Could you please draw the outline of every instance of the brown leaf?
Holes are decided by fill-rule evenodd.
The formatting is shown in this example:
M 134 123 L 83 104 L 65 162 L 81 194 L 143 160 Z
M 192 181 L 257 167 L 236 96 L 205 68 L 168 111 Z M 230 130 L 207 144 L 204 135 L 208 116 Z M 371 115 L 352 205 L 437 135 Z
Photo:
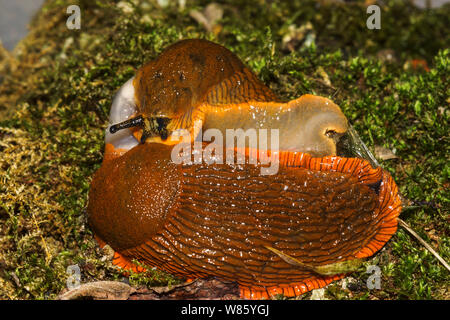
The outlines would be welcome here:
M 223 10 L 222 6 L 216 3 L 211 3 L 201 12 L 197 10 L 191 10 L 189 13 L 190 16 L 205 28 L 208 32 L 212 32 L 217 35 L 221 30 L 221 26 L 216 22 L 221 19 L 222 19 L 223 15 Z
M 379 145 L 375 146 L 375 156 L 380 159 L 383 160 L 387 160 L 399 158 L 394 154 L 394 152 L 382 146 L 377 146 Z
M 289 26 L 282 34 L 282 50 L 288 50 L 292 52 L 296 50 L 301 43 L 305 46 L 309 46 L 315 39 L 315 34 L 313 26 L 310 22 L 308 22 L 298 27 L 294 24 Z

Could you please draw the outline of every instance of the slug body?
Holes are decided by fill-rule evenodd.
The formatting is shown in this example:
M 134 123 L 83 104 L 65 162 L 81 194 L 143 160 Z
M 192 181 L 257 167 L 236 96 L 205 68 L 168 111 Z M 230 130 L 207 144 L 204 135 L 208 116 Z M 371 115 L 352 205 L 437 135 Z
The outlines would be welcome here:
M 102 244 L 107 243 L 116 251 L 114 263 L 127 269 L 143 270 L 131 263 L 133 259 L 183 277 L 189 278 L 214 276 L 226 280 L 238 282 L 243 298 L 269 298 L 276 294 L 294 296 L 324 286 L 359 265 L 362 259 L 372 255 L 384 245 L 396 231 L 401 206 L 395 183 L 388 173 L 363 159 L 343 157 L 338 143 L 341 136 L 350 132 L 347 120 L 338 106 L 329 99 L 308 95 L 283 103 L 232 53 L 219 45 L 203 40 L 184 40 L 169 47 L 155 60 L 142 67 L 119 91 L 114 98 L 105 139 L 106 145 L 103 164 L 93 177 L 89 195 L 88 220 L 97 240 Z M 173 160 L 174 144 L 180 141 L 179 129 L 189 131 L 190 142 L 198 141 L 203 130 L 216 129 L 220 132 L 239 129 L 243 132 L 253 128 L 279 130 L 279 150 L 261 154 L 257 148 L 233 149 L 234 155 L 243 154 L 244 164 L 196 163 L 177 164 Z M 278 156 L 279 168 L 276 174 L 262 175 L 260 169 L 275 152 Z M 249 161 L 256 153 L 257 163 Z
M 310 95 L 306 95 L 287 103 L 279 102 L 274 93 L 268 88 L 229 50 L 217 44 L 204 40 L 194 39 L 181 41 L 170 46 L 156 59 L 146 64 L 119 90 L 114 99 L 110 114 L 110 124 L 106 131 L 106 159 L 122 154 L 141 142 L 155 142 L 174 144 L 180 141 L 179 130 L 184 129 L 190 132 L 191 140 L 200 139 L 199 132 L 210 128 L 219 129 L 224 135 L 227 129 L 240 128 L 277 129 L 282 137 L 280 149 L 307 152 L 316 156 L 335 155 L 336 151 L 334 139 L 344 134 L 348 128 L 347 120 L 338 106 L 328 99 Z M 336 137 L 329 137 L 331 132 Z
M 275 248 L 307 265 L 318 267 L 368 257 L 381 248 L 396 230 L 400 204 L 395 184 L 390 176 L 380 168 L 373 169 L 367 161 L 335 157 L 313 158 L 304 153 L 280 152 L 280 169 L 276 175 L 260 175 L 259 165 L 208 165 L 204 164 L 178 165 L 171 161 L 171 146 L 151 143 L 140 145 L 120 157 L 105 163 L 94 176 L 89 197 L 89 222 L 96 236 L 114 248 L 122 256 L 118 263 L 127 268 L 131 267 L 130 261 L 134 259 L 177 275 L 190 278 L 215 276 L 225 280 L 238 281 L 244 298 L 268 298 L 279 293 L 289 296 L 298 295 L 312 289 L 321 287 L 343 276 L 341 270 L 338 274 L 321 275 L 306 268 L 293 266 L 267 248 Z

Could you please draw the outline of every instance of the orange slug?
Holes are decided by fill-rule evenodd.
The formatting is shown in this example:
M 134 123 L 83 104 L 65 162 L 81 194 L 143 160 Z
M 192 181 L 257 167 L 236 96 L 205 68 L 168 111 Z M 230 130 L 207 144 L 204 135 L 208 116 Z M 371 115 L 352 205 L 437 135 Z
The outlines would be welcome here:
M 107 131 L 104 162 L 92 179 L 87 210 L 89 223 L 99 244 L 109 244 L 116 252 L 114 263 L 126 269 L 143 270 L 132 263 L 133 259 L 185 278 L 214 277 L 239 283 L 242 298 L 260 299 L 280 294 L 295 296 L 326 285 L 358 267 L 363 259 L 372 255 L 382 247 L 396 231 L 401 205 L 396 184 L 388 173 L 368 160 L 349 157 L 343 141 L 351 129 L 339 107 L 326 98 L 307 95 L 286 103 L 280 102 L 271 91 L 227 49 L 204 40 L 184 40 L 169 47 L 155 60 L 144 66 L 119 90 L 114 99 Z M 270 149 L 265 153 L 250 147 L 232 149 L 233 156 L 243 155 L 245 162 L 240 164 L 194 162 L 177 164 L 173 159 L 174 144 L 180 140 L 176 130 L 185 129 L 190 133 L 191 142 L 198 141 L 202 131 L 213 128 L 221 132 L 231 129 L 279 129 L 279 151 Z M 275 156 L 279 167 L 275 174 L 263 175 L 260 170 Z M 202 144 L 200 152 L 205 151 L 208 145 Z M 223 154 L 231 150 L 224 147 Z
M 177 275 L 190 278 L 214 276 L 239 283 L 243 298 L 267 298 L 279 293 L 289 296 L 298 295 L 312 289 L 321 287 L 343 276 L 342 274 L 321 275 L 311 269 L 294 266 L 268 248 L 273 248 L 309 266 L 323 266 L 371 256 L 385 244 L 396 230 L 400 204 L 396 186 L 389 174 L 380 168 L 374 169 L 366 160 L 336 157 L 313 158 L 306 153 L 280 152 L 280 169 L 276 175 L 260 175 L 259 165 L 197 164 L 185 165 L 172 163 L 171 146 L 155 143 L 138 145 L 122 156 L 104 163 L 95 175 L 90 190 L 88 211 L 90 224 L 96 236 L 122 255 L 117 263 L 127 268 L 133 266 L 128 262 L 134 259 Z
M 156 59 L 146 64 L 138 70 L 135 76 L 125 83 L 115 96 L 110 113 L 110 124 L 106 131 L 106 145 L 105 160 L 120 155 L 141 142 L 157 142 L 172 144 L 179 142 L 178 129 L 186 129 L 191 132 L 192 140 L 198 138 L 200 130 L 214 128 L 223 132 L 227 129 L 238 128 L 245 130 L 252 128 L 264 129 L 277 128 L 282 137 L 280 148 L 287 150 L 302 151 L 318 156 L 332 155 L 336 154 L 335 141 L 348 130 L 347 120 L 338 106 L 328 99 L 311 95 L 305 95 L 297 99 L 284 103 L 279 101 L 273 92 L 267 87 L 229 50 L 217 44 L 205 40 L 191 39 L 180 41 L 170 46 Z

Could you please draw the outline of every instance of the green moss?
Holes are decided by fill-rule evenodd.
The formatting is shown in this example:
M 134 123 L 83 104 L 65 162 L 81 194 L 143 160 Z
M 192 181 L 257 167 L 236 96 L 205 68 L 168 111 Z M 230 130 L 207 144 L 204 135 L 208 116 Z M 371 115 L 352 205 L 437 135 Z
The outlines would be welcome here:
M 206 1 L 191 1 L 183 11 L 173 2 L 166 8 L 160 8 L 154 3 L 143 5 L 138 1 L 128 2 L 134 12 L 126 13 L 113 1 L 77 1 L 82 11 L 82 30 L 68 30 L 65 25 L 67 17 L 65 9 L 75 1 L 49 0 L 32 22 L 30 35 L 17 47 L 14 60 L 3 60 L 1 70 L 5 70 L 0 87 L 0 111 L 3 116 L 0 123 L 0 298 L 23 299 L 54 298 L 66 285 L 68 265 L 79 264 L 83 281 L 123 278 L 122 273 L 112 266 L 105 252 L 98 248 L 86 223 L 85 213 L 90 180 L 102 159 L 104 129 L 113 94 L 144 63 L 154 58 L 168 45 L 182 38 L 206 38 L 225 45 L 240 57 L 284 100 L 310 93 L 331 97 L 340 106 L 372 151 L 377 144 L 395 151 L 399 159 L 380 162 L 394 177 L 403 195 L 409 199 L 432 202 L 436 206 L 411 209 L 401 214 L 403 218 L 448 261 L 450 257 L 449 202 L 449 91 L 448 78 L 450 62 L 448 16 L 449 6 L 434 10 L 418 10 L 406 2 L 388 1 L 382 7 L 382 30 L 368 30 L 365 25 L 367 15 L 361 3 L 344 4 L 332 1 L 272 2 L 262 0 L 250 5 L 243 1 L 227 1 L 223 6 L 225 12 L 219 34 L 208 33 L 189 16 L 189 9 L 204 9 Z M 450 275 L 427 251 L 400 229 L 386 247 L 366 264 L 378 264 L 382 270 L 382 290 L 369 290 L 363 285 L 357 291 L 342 289 L 339 283 L 331 284 L 327 296 L 342 299 L 448 299 Z M 163 285 L 178 280 L 168 275 L 151 271 L 148 275 L 130 275 L 132 284 Z M 289 47 L 282 39 L 294 28 L 300 29 L 308 23 L 312 26 Z M 422 59 L 428 62 L 430 72 L 411 67 L 411 59 Z M 351 275 L 363 284 L 369 276 L 364 269 Z M 387 49 L 394 58 L 386 58 Z

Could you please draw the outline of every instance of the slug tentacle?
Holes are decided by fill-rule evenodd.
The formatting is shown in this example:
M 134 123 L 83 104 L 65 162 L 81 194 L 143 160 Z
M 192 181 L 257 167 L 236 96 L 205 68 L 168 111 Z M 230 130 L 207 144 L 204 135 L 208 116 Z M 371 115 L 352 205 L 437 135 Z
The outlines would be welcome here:
M 110 126 L 109 129 L 110 133 L 113 134 L 120 130 L 122 130 L 127 128 L 138 127 L 142 127 L 144 123 L 144 118 L 140 115 L 135 117 L 134 117 L 114 125 Z

